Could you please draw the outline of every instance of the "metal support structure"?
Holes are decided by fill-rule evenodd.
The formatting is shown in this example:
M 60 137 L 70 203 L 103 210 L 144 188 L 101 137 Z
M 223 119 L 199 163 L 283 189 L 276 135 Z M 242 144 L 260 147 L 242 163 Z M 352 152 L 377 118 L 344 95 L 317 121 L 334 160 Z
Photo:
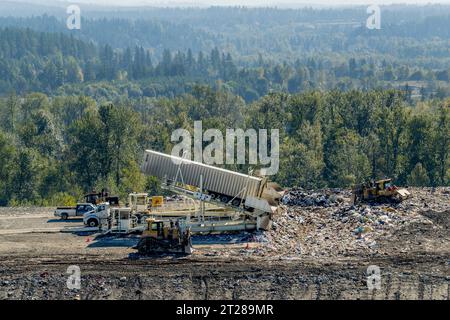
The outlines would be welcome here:
M 176 172 L 175 177 L 168 177 L 164 174 L 161 186 L 162 188 L 194 200 L 194 204 L 195 222 L 188 212 L 179 216 L 186 216 L 186 223 L 190 226 L 192 230 L 202 230 L 200 232 L 229 231 L 246 230 L 251 230 L 258 229 L 258 222 L 261 217 L 266 217 L 269 213 L 256 209 L 251 211 L 245 206 L 244 202 L 247 197 L 250 186 L 253 170 L 249 168 L 249 173 L 246 182 L 241 190 L 234 190 L 238 193 L 232 199 L 225 203 L 215 199 L 212 199 L 210 195 L 204 194 L 205 178 L 202 174 L 199 175 L 199 186 L 195 189 L 185 183 L 182 170 L 185 160 L 186 151 L 181 158 L 178 158 L 179 163 L 176 163 Z M 225 220 L 217 219 L 217 215 L 209 217 L 206 208 L 206 203 L 234 212 Z M 234 199 L 240 199 L 239 204 L 233 205 L 233 201 L 238 202 Z M 197 202 L 199 205 L 197 211 Z

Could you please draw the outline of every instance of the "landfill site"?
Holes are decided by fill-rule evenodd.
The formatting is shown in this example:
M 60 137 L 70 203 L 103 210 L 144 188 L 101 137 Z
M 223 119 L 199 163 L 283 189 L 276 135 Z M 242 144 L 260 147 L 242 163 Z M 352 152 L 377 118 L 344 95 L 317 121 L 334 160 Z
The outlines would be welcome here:
M 93 205 L 94 210 L 78 215 L 76 211 L 87 204 L 76 205 L 74 216 L 69 217 L 68 208 L 0 208 L 0 299 L 65 299 L 69 300 L 106 299 L 331 299 L 449 300 L 450 295 L 450 232 L 450 188 L 398 188 L 386 180 L 354 189 L 305 190 L 300 188 L 282 190 L 273 184 L 248 176 L 192 162 L 177 164 L 168 162 L 164 155 L 147 151 L 142 171 L 165 179 L 165 187 L 178 196 L 146 198 L 142 201 L 133 201 L 132 194 L 126 208 L 114 208 L 112 203 Z M 211 183 L 216 174 L 222 174 L 222 180 L 226 180 L 232 175 L 236 185 L 242 177 L 243 189 L 230 194 Z M 77 289 L 68 287 L 70 266 L 79 267 L 80 285 Z M 193 172 L 200 183 L 189 181 Z M 252 191 L 252 180 L 260 186 Z

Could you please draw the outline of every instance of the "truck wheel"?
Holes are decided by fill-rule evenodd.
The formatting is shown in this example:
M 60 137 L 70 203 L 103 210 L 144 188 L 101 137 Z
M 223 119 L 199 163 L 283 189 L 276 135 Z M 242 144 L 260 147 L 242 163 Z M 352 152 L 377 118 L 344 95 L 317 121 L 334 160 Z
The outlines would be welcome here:
M 91 227 L 97 227 L 98 225 L 98 221 L 95 219 L 89 219 L 87 223 L 88 226 Z
M 67 220 L 68 218 L 68 214 L 66 213 L 62 213 L 61 216 L 62 221 L 63 220 Z

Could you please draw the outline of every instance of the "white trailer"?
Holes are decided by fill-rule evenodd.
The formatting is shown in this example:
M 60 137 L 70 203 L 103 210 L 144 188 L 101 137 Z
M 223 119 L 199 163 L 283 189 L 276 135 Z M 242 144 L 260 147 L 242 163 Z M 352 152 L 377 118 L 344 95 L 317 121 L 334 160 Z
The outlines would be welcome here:
M 155 176 L 161 179 L 165 185 L 184 188 L 191 191 L 193 196 L 198 199 L 205 201 L 215 201 L 248 211 L 255 209 L 268 213 L 273 212 L 279 204 L 284 192 L 277 184 L 270 182 L 264 177 L 257 177 L 236 172 L 173 156 L 150 150 L 145 150 L 144 161 L 141 168 L 145 174 Z

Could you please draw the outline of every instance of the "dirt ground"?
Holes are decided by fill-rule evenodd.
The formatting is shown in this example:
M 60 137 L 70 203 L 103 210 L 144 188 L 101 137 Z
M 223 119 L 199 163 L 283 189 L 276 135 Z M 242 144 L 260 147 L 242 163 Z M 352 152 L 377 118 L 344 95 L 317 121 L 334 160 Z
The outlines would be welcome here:
M 337 194 L 343 198 L 330 206 L 287 206 L 285 212 L 274 219 L 274 229 L 263 233 L 234 235 L 222 237 L 200 236 L 194 238 L 194 254 L 186 257 L 138 257 L 131 247 L 138 241 L 136 236 L 117 238 L 67 232 L 67 228 L 83 225 L 80 218 L 64 222 L 53 217 L 53 208 L 0 208 L 0 299 L 431 299 L 448 300 L 450 296 L 450 233 L 450 188 L 437 190 L 419 189 L 412 190 L 413 197 L 399 206 L 350 206 L 347 192 Z M 81 289 L 67 288 L 68 267 L 76 265 L 81 269 Z M 368 266 L 377 266 L 380 270 L 379 286 L 369 291 L 368 282 Z

